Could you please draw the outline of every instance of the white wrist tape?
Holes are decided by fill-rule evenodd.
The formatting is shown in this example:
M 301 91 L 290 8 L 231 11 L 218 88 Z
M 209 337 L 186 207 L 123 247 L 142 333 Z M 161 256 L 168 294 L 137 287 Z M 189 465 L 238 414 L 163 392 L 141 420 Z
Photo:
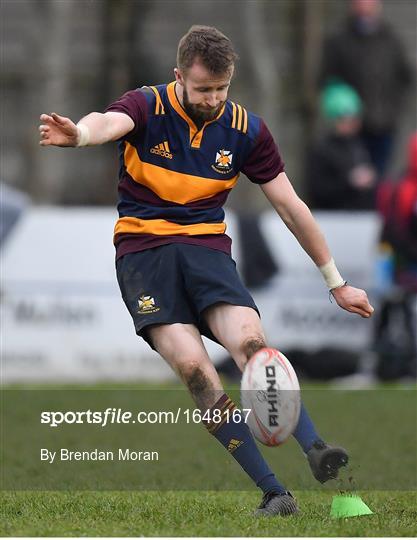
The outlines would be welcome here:
M 86 125 L 82 123 L 78 123 L 77 125 L 79 136 L 79 141 L 77 145 L 77 147 L 87 146 L 89 142 L 90 138 L 90 131 L 87 125 Z
M 340 287 L 346 284 L 346 281 L 343 279 L 336 266 L 333 257 L 329 262 L 319 267 L 319 269 L 322 274 L 328 288 L 331 290 L 335 288 Z

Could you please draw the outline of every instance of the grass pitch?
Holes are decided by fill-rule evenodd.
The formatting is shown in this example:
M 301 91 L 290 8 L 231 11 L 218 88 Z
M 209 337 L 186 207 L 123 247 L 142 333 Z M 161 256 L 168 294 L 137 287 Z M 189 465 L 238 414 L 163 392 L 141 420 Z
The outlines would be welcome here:
M 94 396 L 94 407 L 105 409 L 110 401 L 104 385 L 90 388 L 98 394 L 73 395 L 70 387 L 60 387 L 60 405 L 56 393 L 41 392 L 15 396 L 2 413 L 4 439 L 1 447 L 4 466 L 1 477 L 3 490 L 0 494 L 0 535 L 6 536 L 215 536 L 395 536 L 412 537 L 417 535 L 416 456 L 416 428 L 415 387 L 408 391 L 384 389 L 380 392 L 359 392 L 335 393 L 317 386 L 304 386 L 304 399 L 325 438 L 340 443 L 349 449 L 352 467 L 348 475 L 353 474 L 355 482 L 329 482 L 322 486 L 313 480 L 304 457 L 293 440 L 278 448 L 261 448 L 268 462 L 298 500 L 301 514 L 284 518 L 254 518 L 254 511 L 262 498 L 259 491 L 253 488 L 230 455 L 199 425 L 179 425 L 163 428 L 123 429 L 115 432 L 116 444 L 128 437 L 148 439 L 152 448 L 160 439 L 173 441 L 166 449 L 156 471 L 133 463 L 126 469 L 96 469 L 94 463 L 84 469 L 75 464 L 72 469 L 39 464 L 37 446 L 45 441 L 47 436 L 58 432 L 39 426 L 39 411 L 47 406 L 57 410 L 70 410 L 77 398 L 75 410 L 86 408 Z M 330 512 L 332 498 L 340 490 L 357 492 L 372 511 L 373 515 L 344 519 L 331 519 Z M 166 410 L 176 398 L 183 406 L 191 406 L 187 393 L 179 395 L 141 385 L 142 407 L 154 408 L 154 398 Z M 79 437 L 94 447 L 103 443 L 90 428 L 83 431 L 64 429 L 58 444 L 79 449 Z M 127 397 L 134 385 L 118 385 L 112 406 L 126 398 L 125 408 L 132 408 L 132 399 Z M 52 488 L 38 487 L 49 471 Z M 131 487 L 141 471 L 143 490 Z M 97 488 L 82 488 L 83 479 L 91 486 L 91 479 L 97 479 Z M 110 471 L 115 481 L 105 483 Z
M 362 498 L 373 511 L 373 515 L 344 519 L 330 519 L 331 492 L 310 491 L 295 492 L 301 511 L 299 515 L 282 518 L 255 518 L 252 514 L 260 499 L 258 492 L 170 492 L 73 492 L 30 492 L 2 493 L 1 500 L 3 517 L 1 528 L 1 536 L 207 536 L 390 536 L 413 537 L 417 532 L 416 492 L 361 492 Z

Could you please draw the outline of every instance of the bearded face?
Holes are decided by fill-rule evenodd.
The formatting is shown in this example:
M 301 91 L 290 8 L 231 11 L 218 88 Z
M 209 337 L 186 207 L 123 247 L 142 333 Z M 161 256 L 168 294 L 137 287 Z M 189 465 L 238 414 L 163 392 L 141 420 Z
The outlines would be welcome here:
M 212 107 L 206 104 L 197 104 L 191 103 L 186 87 L 183 87 L 183 105 L 184 109 L 189 117 L 197 124 L 211 121 L 215 119 L 218 115 L 225 102 L 225 101 L 219 102 L 216 106 Z

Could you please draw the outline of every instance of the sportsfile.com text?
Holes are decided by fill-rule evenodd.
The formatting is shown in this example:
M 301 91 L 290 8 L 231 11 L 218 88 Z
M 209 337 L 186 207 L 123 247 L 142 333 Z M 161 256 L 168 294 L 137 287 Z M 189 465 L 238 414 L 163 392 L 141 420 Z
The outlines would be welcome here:
M 198 409 L 189 409 L 180 407 L 173 411 L 141 411 L 137 412 L 125 411 L 120 408 L 108 408 L 103 411 L 93 411 L 89 409 L 85 411 L 42 411 L 40 415 L 40 423 L 48 425 L 51 427 L 57 427 L 63 424 L 95 424 L 101 427 L 114 424 L 176 424 L 183 420 L 186 424 L 205 422 L 209 423 L 234 422 L 240 422 L 242 418 L 246 423 L 252 409 L 235 409 L 223 412 L 219 409 L 213 409 L 203 412 Z

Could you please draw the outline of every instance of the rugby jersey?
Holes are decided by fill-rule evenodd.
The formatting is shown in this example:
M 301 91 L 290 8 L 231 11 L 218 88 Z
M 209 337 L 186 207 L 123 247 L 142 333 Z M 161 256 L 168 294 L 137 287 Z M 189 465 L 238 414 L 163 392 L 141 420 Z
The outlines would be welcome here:
M 230 100 L 226 102 L 214 120 L 207 122 L 199 128 L 187 114 L 178 100 L 175 89 L 176 82 L 129 91 L 105 110 L 121 112 L 130 116 L 134 123 L 134 129 L 119 141 L 119 201 L 118 206 L 119 218 L 115 226 L 114 237 L 117 259 L 127 253 L 139 251 L 174 242 L 191 243 L 231 253 L 231 240 L 226 234 L 223 206 L 241 171 L 254 183 L 263 184 L 273 179 L 285 169 L 278 149 L 263 120 Z

